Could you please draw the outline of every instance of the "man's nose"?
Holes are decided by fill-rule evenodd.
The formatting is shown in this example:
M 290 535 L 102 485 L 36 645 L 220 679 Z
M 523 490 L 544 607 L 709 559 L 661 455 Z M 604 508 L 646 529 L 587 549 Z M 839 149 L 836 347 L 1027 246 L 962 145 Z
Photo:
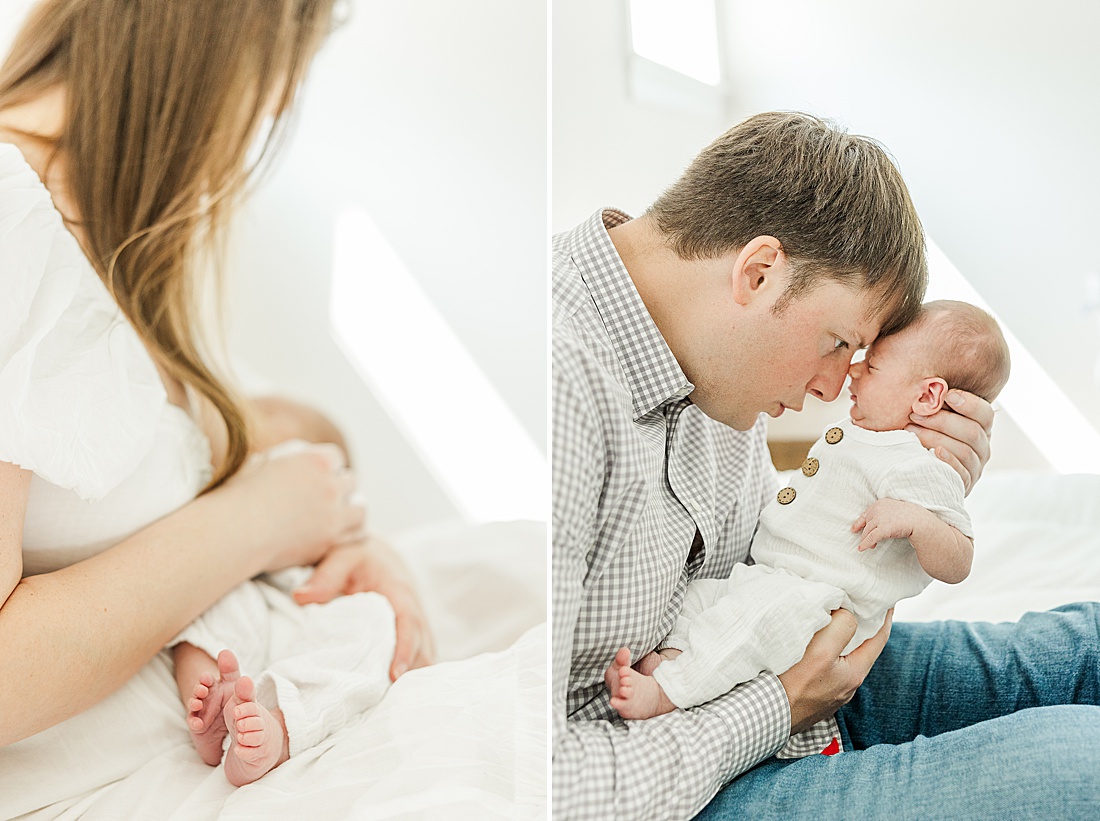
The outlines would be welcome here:
M 826 402 L 831 402 L 839 396 L 849 372 L 850 362 L 842 360 L 835 365 L 828 367 L 817 374 L 807 387 L 807 392 Z

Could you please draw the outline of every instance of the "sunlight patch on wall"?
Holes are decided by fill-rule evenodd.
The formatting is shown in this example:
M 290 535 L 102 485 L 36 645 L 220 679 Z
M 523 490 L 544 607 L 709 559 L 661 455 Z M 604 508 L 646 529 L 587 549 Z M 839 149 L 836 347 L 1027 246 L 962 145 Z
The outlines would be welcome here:
M 519 519 L 547 520 L 548 468 L 543 455 L 364 209 L 352 208 L 342 213 L 336 224 L 331 314 L 334 336 L 397 426 L 401 429 L 445 491 L 469 520 L 477 522 Z
M 1056 470 L 1061 473 L 1095 473 L 1100 462 L 1100 435 L 1064 393 L 935 243 L 929 237 L 927 241 L 930 281 L 926 299 L 958 299 L 977 305 L 997 318 L 1010 349 L 1012 372 L 1008 383 L 994 404 L 994 408 L 1002 408 L 1012 416 L 1021 429 Z

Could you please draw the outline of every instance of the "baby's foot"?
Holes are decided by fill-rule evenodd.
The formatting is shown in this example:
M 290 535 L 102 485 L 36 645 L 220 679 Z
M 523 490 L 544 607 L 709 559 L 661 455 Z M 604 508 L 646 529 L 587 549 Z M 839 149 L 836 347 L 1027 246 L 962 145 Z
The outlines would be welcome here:
M 219 680 L 215 680 L 210 672 L 203 672 L 200 676 L 188 705 L 189 712 L 187 722 L 194 746 L 206 764 L 216 766 L 222 760 L 224 739 L 228 731 L 222 716 L 223 709 L 232 695 L 235 683 L 240 677 L 238 660 L 230 650 L 223 650 L 218 656 Z
M 611 693 L 612 697 L 619 696 L 620 678 L 620 671 L 622 667 L 629 667 L 631 655 L 629 648 L 623 647 L 617 653 L 611 664 L 605 673 L 605 683 Z
M 635 670 L 629 666 L 629 651 L 623 647 L 617 655 L 605 677 L 611 690 L 610 705 L 625 719 L 645 719 L 671 712 L 677 707 L 669 700 L 656 680 Z
M 242 676 L 236 682 L 233 693 L 223 711 L 224 723 L 230 735 L 231 743 L 225 758 L 225 770 L 227 778 L 234 786 L 240 786 L 253 782 L 289 758 L 289 747 L 287 733 L 279 711 L 271 712 L 255 701 L 255 683 L 247 676 Z

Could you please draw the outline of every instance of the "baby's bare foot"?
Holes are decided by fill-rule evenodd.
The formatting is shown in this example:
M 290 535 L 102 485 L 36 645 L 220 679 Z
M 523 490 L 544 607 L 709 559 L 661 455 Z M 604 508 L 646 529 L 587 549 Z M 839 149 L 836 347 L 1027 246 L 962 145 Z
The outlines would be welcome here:
M 194 746 L 206 764 L 216 766 L 222 760 L 224 739 L 228 731 L 221 713 L 233 693 L 233 688 L 240 675 L 238 660 L 230 650 L 223 650 L 218 656 L 219 680 L 215 681 L 213 676 L 206 671 L 201 674 L 188 704 L 189 712 L 187 722 Z
M 619 695 L 620 675 L 621 668 L 630 666 L 630 660 L 631 656 L 629 648 L 623 647 L 617 653 L 611 664 L 605 673 L 605 683 L 614 698 Z
M 676 707 L 667 697 L 659 684 L 654 678 L 642 674 L 628 666 L 619 666 L 618 671 L 619 685 L 612 690 L 611 706 L 625 719 L 647 719 L 673 711 Z
M 255 700 L 255 684 L 248 676 L 242 676 L 236 682 L 233 693 L 223 711 L 224 723 L 230 735 L 231 743 L 225 758 L 225 770 L 228 781 L 236 786 L 252 783 L 289 758 L 289 747 L 287 733 L 279 710 L 269 711 Z

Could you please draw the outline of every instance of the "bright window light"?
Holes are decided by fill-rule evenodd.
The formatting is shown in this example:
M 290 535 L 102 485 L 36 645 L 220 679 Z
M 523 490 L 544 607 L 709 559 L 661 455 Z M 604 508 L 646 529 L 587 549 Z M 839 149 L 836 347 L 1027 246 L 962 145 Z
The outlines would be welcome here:
M 712 86 L 718 85 L 721 80 L 718 47 L 717 21 L 714 0 L 630 0 L 630 17 L 633 51 L 640 56 Z
M 336 226 L 331 316 L 336 339 L 376 393 L 378 399 L 466 518 L 475 522 L 527 519 L 546 520 L 546 459 L 365 211 L 352 208 L 341 215 Z
M 1003 322 L 998 318 L 1009 349 L 1012 361 L 1012 375 L 993 407 L 1001 407 L 1010 414 L 1044 457 L 1060 473 L 1095 473 L 1100 459 L 1100 435 Z M 930 282 L 926 299 L 957 299 L 977 305 L 996 317 L 995 313 L 935 243 L 928 239 Z

